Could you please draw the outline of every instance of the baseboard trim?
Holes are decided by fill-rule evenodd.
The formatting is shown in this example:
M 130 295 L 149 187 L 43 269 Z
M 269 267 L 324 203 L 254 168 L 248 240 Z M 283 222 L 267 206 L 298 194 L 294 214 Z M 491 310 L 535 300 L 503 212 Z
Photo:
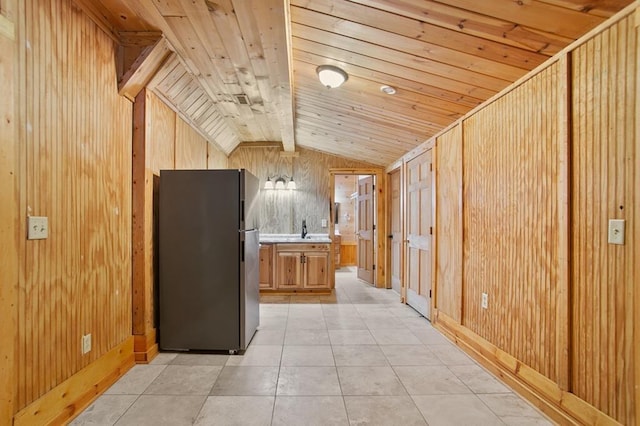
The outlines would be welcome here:
M 156 336 L 156 330 L 155 328 L 144 335 L 134 335 L 134 352 L 135 362 L 138 364 L 148 364 L 158 353 L 158 346 Z
M 610 425 L 621 425 L 620 423 L 572 393 L 563 390 L 554 382 L 500 349 L 473 332 L 442 312 L 436 311 L 435 315 L 437 319 L 434 326 L 486 368 L 505 382 L 556 422 L 569 425 L 587 424 Z
M 84 368 L 17 413 L 14 418 L 14 426 L 41 425 L 53 425 L 62 424 L 75 417 L 127 371 L 134 365 L 133 344 L 134 340 L 132 335 L 94 362 Z

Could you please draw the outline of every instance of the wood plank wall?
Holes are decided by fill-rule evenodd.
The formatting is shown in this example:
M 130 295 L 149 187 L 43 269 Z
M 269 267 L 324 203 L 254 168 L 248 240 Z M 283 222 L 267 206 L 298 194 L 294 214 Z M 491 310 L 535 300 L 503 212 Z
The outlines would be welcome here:
M 200 169 L 227 168 L 227 156 L 214 145 L 208 142 L 161 99 L 154 92 L 146 90 L 146 97 L 147 112 L 145 124 L 147 129 L 146 146 L 146 167 L 158 176 L 161 169 Z
M 557 200 L 559 195 L 555 183 L 558 179 L 558 143 L 562 129 L 558 124 L 558 112 L 563 101 L 563 71 L 558 64 L 554 64 L 505 96 L 497 100 L 463 122 L 463 178 L 465 194 L 463 216 L 464 249 L 463 268 L 464 315 L 462 324 L 552 380 L 556 380 L 555 361 L 555 305 L 557 293 L 559 262 L 556 252 L 559 238 Z M 489 309 L 481 309 L 481 296 L 483 292 L 488 294 Z
M 21 236 L 16 363 L 17 371 L 17 411 L 47 392 L 108 352 L 131 335 L 131 154 L 132 110 L 131 103 L 117 94 L 113 42 L 69 0 L 53 0 L 45 2 L 20 2 L 19 45 L 20 106 L 19 129 L 21 168 L 19 178 Z M 49 239 L 24 241 L 27 215 L 47 216 L 49 220 Z M 92 333 L 92 351 L 85 355 L 81 355 L 81 336 Z
M 458 322 L 462 321 L 462 244 L 463 238 L 462 231 L 462 146 L 462 124 L 457 125 L 437 138 L 436 147 L 436 207 L 437 245 L 436 280 L 439 284 L 436 293 L 436 308 L 445 313 Z
M 15 402 L 15 331 L 17 327 L 18 247 L 18 199 L 16 190 L 17 162 L 17 147 L 15 120 L 15 102 L 0 102 L 0 143 L 0 216 L 0 277 L 0 338 L 0 410 L 0 423 L 13 416 Z M 14 100 L 16 77 L 15 71 L 17 46 L 15 35 L 15 17 L 10 13 L 13 1 L 8 2 L 3 0 L 0 5 L 0 24 L 0 48 L 0 97 L 5 100 Z
M 299 157 L 281 156 L 279 148 L 246 148 L 242 147 L 235 150 L 229 157 L 229 168 L 245 168 L 258 177 L 262 187 L 268 175 L 284 175 L 293 176 L 298 188 L 294 191 L 262 190 L 260 196 L 260 233 L 301 233 L 301 220 L 306 219 L 309 233 L 328 233 L 328 228 L 321 228 L 321 219 L 330 220 L 329 205 L 330 187 L 329 168 L 371 168 L 371 165 L 303 148 L 298 149 Z
M 227 168 L 228 164 L 228 157 L 221 151 L 212 144 L 208 143 L 207 146 L 207 169 L 223 169 Z
M 573 175 L 572 255 L 573 294 L 572 387 L 575 394 L 611 416 L 629 425 L 634 417 L 633 401 L 634 369 L 640 367 L 633 364 L 633 312 L 640 307 L 633 304 L 633 293 L 638 290 L 638 283 L 633 281 L 634 251 L 640 248 L 632 236 L 639 207 L 638 188 L 634 185 L 635 162 L 634 155 L 638 156 L 638 142 L 635 138 L 638 113 L 636 109 L 637 85 L 638 49 L 633 17 L 629 17 L 573 51 Z M 626 219 L 626 245 L 612 245 L 607 242 L 608 219 Z
M 207 169 L 207 158 L 208 154 L 207 150 L 208 144 L 192 127 L 179 117 L 176 117 L 175 128 L 175 169 Z
M 535 400 L 565 423 L 571 418 L 586 424 L 640 424 L 638 409 L 638 358 L 640 353 L 637 329 L 638 265 L 637 223 L 640 219 L 638 204 L 638 74 L 638 25 L 629 9 L 560 57 L 437 137 L 437 311 L 436 325 L 456 337 L 457 341 Z M 607 244 L 608 219 L 626 219 L 626 245 Z M 488 309 L 481 309 L 481 295 L 488 292 Z
M 170 108 L 151 91 L 146 91 L 146 117 L 145 115 L 146 137 L 145 141 L 146 147 L 146 161 L 147 167 L 153 174 L 158 175 L 161 169 L 175 169 L 176 145 L 175 141 L 176 133 L 176 113 Z

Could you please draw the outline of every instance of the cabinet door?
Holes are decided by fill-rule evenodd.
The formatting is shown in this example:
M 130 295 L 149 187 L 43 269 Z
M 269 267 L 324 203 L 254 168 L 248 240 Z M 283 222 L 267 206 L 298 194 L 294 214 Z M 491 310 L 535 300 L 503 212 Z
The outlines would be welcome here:
M 304 288 L 329 288 L 329 266 L 330 252 L 305 252 L 304 255 L 305 277 Z
M 259 255 L 259 285 L 260 289 L 273 289 L 273 245 L 261 245 Z
M 276 283 L 278 289 L 298 288 L 302 288 L 302 267 L 301 258 L 302 254 L 299 252 L 277 252 L 276 269 Z

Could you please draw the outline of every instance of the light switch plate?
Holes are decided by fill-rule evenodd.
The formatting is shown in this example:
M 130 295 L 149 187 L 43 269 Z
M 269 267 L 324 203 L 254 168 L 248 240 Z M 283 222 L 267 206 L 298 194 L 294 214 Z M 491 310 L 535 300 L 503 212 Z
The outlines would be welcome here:
M 327 226 L 327 219 L 322 219 L 321 222 L 321 227 L 326 228 Z
M 481 303 L 481 307 L 484 309 L 488 309 L 488 294 L 486 293 L 482 293 Z
M 625 224 L 625 220 L 619 219 L 610 219 L 608 226 L 608 243 L 613 244 L 623 245 L 624 243 Z
M 92 347 L 92 334 L 82 335 L 82 354 L 85 354 L 91 351 Z
M 28 231 L 28 240 L 44 239 L 48 238 L 48 217 L 29 216 L 27 225 Z

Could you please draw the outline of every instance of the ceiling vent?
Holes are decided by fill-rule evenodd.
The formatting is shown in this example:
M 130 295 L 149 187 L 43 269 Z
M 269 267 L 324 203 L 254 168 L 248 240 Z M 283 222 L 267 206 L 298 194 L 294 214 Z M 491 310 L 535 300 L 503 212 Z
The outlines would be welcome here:
M 235 97 L 238 104 L 243 105 L 250 105 L 250 102 L 248 96 L 244 94 L 237 94 L 233 96 Z

